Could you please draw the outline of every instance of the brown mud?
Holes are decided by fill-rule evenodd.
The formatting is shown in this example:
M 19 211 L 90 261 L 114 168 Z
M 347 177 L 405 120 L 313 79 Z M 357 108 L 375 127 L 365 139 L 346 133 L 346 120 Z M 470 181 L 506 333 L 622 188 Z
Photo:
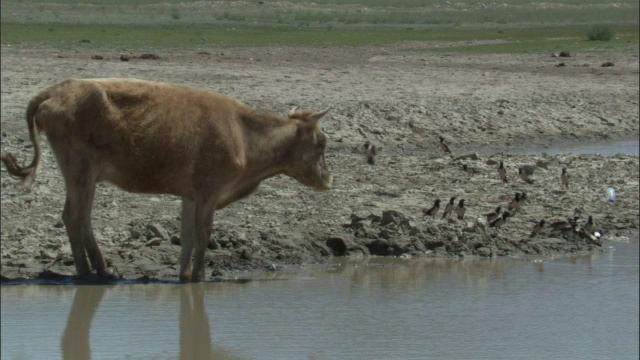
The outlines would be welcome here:
M 131 77 L 180 83 L 228 94 L 257 107 L 283 114 L 295 105 L 314 110 L 332 109 L 321 123 L 330 140 L 327 159 L 336 180 L 331 192 L 314 192 L 283 176 L 267 179 L 254 195 L 215 213 L 213 235 L 223 247 L 207 252 L 207 272 L 215 279 L 243 272 L 270 271 L 293 265 L 323 263 L 331 256 L 495 257 L 508 256 L 521 258 L 569 256 L 592 251 L 603 251 L 621 235 L 637 237 L 639 218 L 638 191 L 638 155 L 520 155 L 508 152 L 511 146 L 626 138 L 638 135 L 638 54 L 629 53 L 584 53 L 562 61 L 567 65 L 559 68 L 551 55 L 445 55 L 418 51 L 414 43 L 389 47 L 347 48 L 292 48 L 192 49 L 174 50 L 151 57 L 128 53 L 130 61 L 120 61 L 121 52 L 9 47 L 2 48 L 2 152 L 15 152 L 23 162 L 33 157 L 24 119 L 25 104 L 37 90 L 69 77 Z M 126 193 L 106 183 L 98 186 L 92 224 L 101 249 L 116 273 L 128 278 L 147 276 L 163 279 L 176 279 L 179 265 L 179 199 L 165 195 L 149 196 Z M 48 144 L 44 140 L 43 157 L 32 193 L 20 192 L 17 181 L 2 170 L 1 217 L 1 274 L 7 278 L 33 278 L 44 271 L 71 275 L 75 270 L 61 215 L 65 194 L 64 185 Z M 602 248 L 576 236 L 544 233 L 533 239 L 527 236 L 541 218 L 550 222 L 578 215 L 581 226 L 590 214 L 604 235 Z M 515 192 L 526 192 L 529 200 L 497 231 L 476 220 L 499 205 L 506 207 Z M 464 220 L 423 217 L 422 211 L 437 198 L 443 200 L 439 216 L 451 195 L 465 200 L 467 211 Z M 539 163 L 531 185 L 517 179 L 517 166 Z M 373 166 L 367 164 L 361 146 L 368 140 L 382 148 Z M 448 141 L 454 155 L 443 155 L 436 142 L 441 133 Z M 503 159 L 510 179 L 506 185 L 499 180 L 496 164 Z M 565 166 L 571 176 L 569 189 L 560 188 L 560 171 Z M 605 191 L 610 185 L 616 189 L 617 201 L 606 202 Z M 463 163 L 477 171 L 471 177 L 461 170 Z M 603 61 L 613 61 L 616 67 L 600 68 Z M 482 155 L 463 158 L 474 150 Z M 504 151 L 481 152 L 488 148 Z

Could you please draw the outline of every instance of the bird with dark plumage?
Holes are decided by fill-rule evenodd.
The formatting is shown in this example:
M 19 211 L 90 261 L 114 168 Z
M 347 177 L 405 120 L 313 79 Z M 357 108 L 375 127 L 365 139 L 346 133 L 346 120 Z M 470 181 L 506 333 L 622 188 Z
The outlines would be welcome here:
M 487 223 L 491 223 L 494 220 L 500 216 L 501 208 L 501 206 L 499 206 L 493 211 L 482 215 L 486 217 Z
M 587 224 L 585 224 L 583 228 L 586 232 L 591 233 L 593 233 L 593 225 L 594 225 L 593 221 L 593 217 L 590 215 L 588 218 Z
M 524 205 L 524 204 L 528 199 L 526 192 L 522 192 L 520 195 L 520 202 L 519 206 Z
M 532 165 L 524 165 L 518 168 L 518 173 L 521 179 L 525 182 L 529 184 L 533 184 L 533 180 L 531 178 L 536 168 L 536 166 Z
M 454 202 L 456 199 L 456 197 L 451 197 L 445 208 L 443 213 L 442 218 L 443 219 L 450 215 L 454 207 Z
M 529 237 L 532 238 L 538 235 L 544 226 L 545 222 L 545 220 L 543 219 L 535 225 Z
M 372 144 L 367 141 L 366 143 L 365 141 L 364 147 L 367 159 L 367 163 L 371 165 L 375 165 L 375 156 L 377 152 L 376 146 Z
M 598 232 L 592 233 L 587 231 L 583 228 L 579 230 L 578 230 L 577 234 L 581 237 L 587 240 L 587 244 L 592 244 L 601 247 L 602 245 L 601 238 L 601 234 Z
M 562 168 L 562 172 L 560 177 L 562 186 L 566 188 L 567 190 L 569 187 L 569 175 L 567 174 L 567 170 L 566 168 Z
M 465 215 L 466 209 L 464 205 L 464 199 L 461 199 L 458 204 L 457 208 L 456 209 L 457 218 L 460 220 L 463 220 Z
M 452 154 L 448 146 L 445 141 L 445 139 L 441 136 L 439 136 L 439 143 L 440 147 L 444 152 L 448 154 Z
M 506 170 L 505 170 L 503 161 L 500 161 L 498 169 L 498 172 L 499 176 L 503 183 L 507 183 L 507 181 L 508 183 Z
M 508 206 L 508 210 L 510 211 L 514 211 L 518 209 L 520 206 L 521 198 L 521 194 L 519 193 L 515 193 L 514 198 L 515 199 L 512 199 Z
M 423 211 L 424 216 L 432 216 L 432 218 L 435 218 L 435 216 L 437 213 L 440 206 L 440 199 L 436 199 L 432 207 L 428 209 L 425 208 L 421 211 Z
M 508 217 L 512 216 L 511 215 L 508 211 L 505 211 L 502 215 L 502 216 L 497 218 L 490 223 L 489 226 L 489 227 L 493 227 L 497 229 L 505 223 Z

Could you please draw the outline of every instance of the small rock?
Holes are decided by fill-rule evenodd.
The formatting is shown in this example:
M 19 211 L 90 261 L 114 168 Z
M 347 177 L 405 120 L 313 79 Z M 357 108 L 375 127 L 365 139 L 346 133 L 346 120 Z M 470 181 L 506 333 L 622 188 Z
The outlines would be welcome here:
M 148 224 L 148 229 L 152 232 L 155 237 L 158 237 L 164 240 L 169 240 L 170 238 L 168 231 L 162 226 L 158 224 L 150 224 L 149 226 Z
M 130 60 L 130 56 L 126 55 L 121 55 L 120 58 L 121 61 L 128 61 Z
M 603 67 L 613 67 L 614 65 L 614 63 L 609 61 L 605 62 L 600 66 Z
M 474 152 L 474 153 L 462 155 L 459 156 L 454 158 L 453 160 L 455 161 L 464 160 L 477 160 L 478 158 L 478 154 Z
M 153 238 L 146 243 L 145 246 L 150 247 L 157 246 L 161 244 L 163 239 L 155 237 L 157 238 Z
M 43 259 L 55 259 L 56 257 L 54 254 L 43 249 L 41 249 L 40 252 L 40 258 Z
M 152 53 L 144 53 L 146 54 L 142 54 L 138 57 L 141 59 L 156 60 L 160 59 L 160 56 L 157 55 Z

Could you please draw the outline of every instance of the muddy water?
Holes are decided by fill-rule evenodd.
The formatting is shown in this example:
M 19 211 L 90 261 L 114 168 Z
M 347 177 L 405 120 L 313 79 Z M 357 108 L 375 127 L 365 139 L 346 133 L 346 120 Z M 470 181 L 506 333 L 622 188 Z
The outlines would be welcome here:
M 639 357 L 639 247 L 636 239 L 629 243 L 608 243 L 608 252 L 568 259 L 524 260 L 511 259 L 481 260 L 371 259 L 356 261 L 338 260 L 326 269 L 300 269 L 297 273 L 273 274 L 257 280 L 189 285 L 169 284 L 132 284 L 80 286 L 5 285 L 1 286 L 1 359 L 176 359 L 421 359 L 425 358 L 488 359 L 600 359 L 604 358 L 633 359 Z

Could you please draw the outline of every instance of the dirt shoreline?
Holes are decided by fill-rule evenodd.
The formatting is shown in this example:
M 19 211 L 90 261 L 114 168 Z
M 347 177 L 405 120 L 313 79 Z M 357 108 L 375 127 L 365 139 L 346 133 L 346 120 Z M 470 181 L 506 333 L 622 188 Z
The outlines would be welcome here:
M 638 55 L 629 53 L 587 53 L 565 60 L 567 67 L 556 67 L 558 60 L 547 55 L 498 55 L 464 56 L 415 52 L 398 46 L 356 49 L 314 48 L 206 49 L 183 49 L 159 53 L 160 59 L 120 61 L 115 51 L 2 48 L 2 152 L 16 152 L 21 159 L 31 159 L 32 153 L 24 121 L 24 107 L 34 91 L 68 77 L 133 77 L 182 83 L 222 92 L 264 109 L 282 114 L 295 104 L 316 110 L 332 107 L 323 127 L 331 140 L 326 158 L 337 180 L 333 191 L 317 194 L 282 176 L 265 181 L 255 194 L 215 214 L 213 234 L 223 248 L 206 252 L 208 279 L 232 276 L 240 272 L 270 271 L 292 265 L 324 263 L 331 256 L 391 256 L 477 258 L 508 256 L 522 258 L 568 256 L 593 251 L 606 251 L 610 242 L 638 236 L 638 155 L 521 155 L 509 152 L 510 147 L 528 144 L 549 144 L 561 140 L 625 139 L 638 134 Z M 94 230 L 103 252 L 117 273 L 129 278 L 144 276 L 165 279 L 177 278 L 179 253 L 179 200 L 173 197 L 129 194 L 108 185 L 98 186 L 93 217 Z M 2 171 L 1 274 L 7 278 L 33 278 L 45 270 L 63 274 L 74 274 L 73 262 L 60 216 L 64 200 L 64 185 L 46 140 L 41 165 L 32 193 L 19 192 L 16 181 Z M 552 221 L 578 215 L 582 225 L 590 214 L 605 236 L 602 248 L 573 237 L 544 234 L 528 242 L 533 223 L 543 218 Z M 475 219 L 499 205 L 505 207 L 515 192 L 525 192 L 530 199 L 498 232 L 485 228 Z M 439 197 L 444 204 L 452 196 L 465 199 L 468 210 L 464 220 L 423 218 L 421 211 Z M 367 165 L 360 148 L 366 139 L 383 148 L 374 166 Z M 534 185 L 517 181 L 517 166 L 538 163 L 543 166 L 536 169 Z M 448 139 L 455 155 L 443 156 L 435 139 L 440 133 Z M 496 167 L 503 159 L 511 180 L 506 185 L 499 181 Z M 560 188 L 560 168 L 567 167 L 572 179 L 569 190 Z M 608 186 L 615 187 L 618 198 L 612 205 L 604 197 Z M 461 170 L 464 163 L 478 171 L 471 178 Z M 613 69 L 598 67 L 604 59 L 616 62 Z M 474 148 L 480 156 L 459 159 Z M 90 59 L 95 53 L 104 55 L 104 60 Z

